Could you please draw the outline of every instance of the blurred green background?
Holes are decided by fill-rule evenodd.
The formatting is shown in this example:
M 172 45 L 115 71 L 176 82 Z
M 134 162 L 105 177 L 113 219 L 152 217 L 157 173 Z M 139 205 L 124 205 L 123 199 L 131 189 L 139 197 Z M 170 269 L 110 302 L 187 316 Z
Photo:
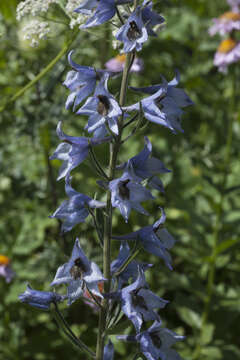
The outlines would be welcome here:
M 224 0 L 164 0 L 155 2 L 156 8 L 166 17 L 167 27 L 158 36 L 147 43 L 139 55 L 144 61 L 144 71 L 140 74 L 132 74 L 130 85 L 141 86 L 160 82 L 162 73 L 169 81 L 174 75 L 174 68 L 180 69 L 182 86 L 195 103 L 195 107 L 187 108 L 183 120 L 184 134 L 172 135 L 170 131 L 151 123 L 144 132 L 131 139 L 124 147 L 119 160 L 124 161 L 143 148 L 143 135 L 148 134 L 154 149 L 154 156 L 159 157 L 172 172 L 161 177 L 167 192 L 163 195 L 155 191 L 156 202 L 145 206 L 152 215 L 146 218 L 135 212 L 131 213 L 129 223 L 125 224 L 116 209 L 114 220 L 114 234 L 122 234 L 154 222 L 160 215 L 159 206 L 164 206 L 167 214 L 167 228 L 178 241 L 172 252 L 174 271 L 170 272 L 158 258 L 143 253 L 140 259 L 153 263 L 154 267 L 147 274 L 147 279 L 152 289 L 171 303 L 160 313 L 165 326 L 187 337 L 177 348 L 184 359 L 233 360 L 240 359 L 239 335 L 240 331 L 240 265 L 239 240 L 240 222 L 239 145 L 240 135 L 239 98 L 240 63 L 230 69 L 227 75 L 220 74 L 213 65 L 213 57 L 220 40 L 217 36 L 210 39 L 207 30 L 213 19 L 229 8 Z M 65 197 L 63 181 L 55 182 L 60 162 L 47 160 L 59 143 L 55 131 L 58 120 L 65 120 L 64 129 L 69 135 L 82 135 L 86 120 L 63 108 L 69 91 L 62 85 L 68 70 L 67 51 L 75 48 L 74 59 L 79 64 L 99 67 L 112 57 L 117 55 L 117 50 L 112 50 L 111 37 L 107 26 L 83 32 L 72 30 L 66 25 L 53 22 L 48 40 L 41 41 L 39 47 L 31 48 L 22 33 L 23 21 L 16 22 L 17 0 L 0 1 L 0 83 L 1 89 L 0 112 L 0 254 L 8 255 L 16 275 L 12 282 L 8 284 L 0 277 L 0 360 L 46 360 L 71 358 L 86 359 L 85 355 L 80 353 L 63 337 L 54 320 L 52 313 L 40 311 L 20 303 L 17 298 L 28 282 L 36 289 L 48 291 L 57 267 L 65 261 L 70 254 L 75 236 L 79 236 L 83 247 L 90 258 L 101 264 L 101 255 L 90 218 L 63 237 L 59 235 L 59 223 L 48 218 Z M 94 348 L 96 340 L 97 314 L 78 300 L 69 308 L 61 306 L 64 314 L 75 331 L 90 347 Z M 101 198 L 101 190 L 95 185 L 96 176 L 86 162 L 73 172 L 74 176 L 73 185 L 80 192 Z M 111 336 L 116 348 L 115 359 L 133 360 L 134 348 L 118 342 Z M 46 67 L 60 52 L 59 61 L 25 92 L 17 93 Z M 50 19 L 66 22 L 66 15 L 54 6 L 47 14 Z M 110 83 L 110 90 L 116 94 L 119 88 L 120 79 L 116 79 Z M 96 154 L 105 161 L 106 149 L 103 145 Z M 118 244 L 113 242 L 113 255 L 118 253 Z M 134 99 L 134 95 L 129 92 L 128 98 L 129 105 Z M 124 333 L 134 333 L 133 327 L 129 326 Z

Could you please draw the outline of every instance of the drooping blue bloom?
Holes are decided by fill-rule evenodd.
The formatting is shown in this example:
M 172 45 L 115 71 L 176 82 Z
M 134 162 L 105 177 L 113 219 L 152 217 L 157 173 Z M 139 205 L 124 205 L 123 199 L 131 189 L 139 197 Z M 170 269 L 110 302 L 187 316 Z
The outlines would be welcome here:
M 86 22 L 86 23 L 80 26 L 82 29 L 100 25 L 106 22 L 112 18 L 115 15 L 116 11 L 116 7 L 115 0 L 99 0 L 101 1 L 97 1 L 97 5 L 95 10 L 93 14 Z M 77 12 L 82 12 L 83 14 L 84 9 L 83 5 L 74 10 Z M 86 7 L 89 8 L 89 5 Z
M 121 273 L 118 277 L 118 287 L 120 290 L 125 283 L 126 285 L 131 277 L 132 281 L 136 281 L 138 274 L 138 270 L 139 268 L 145 271 L 152 266 L 152 264 L 142 263 L 139 262 L 133 259 Z M 112 276 L 119 271 L 122 265 L 124 264 L 131 254 L 127 241 L 122 241 L 121 244 L 118 256 L 111 264 L 111 272 Z
M 111 341 L 110 340 L 106 346 L 105 344 L 104 351 L 103 360 L 113 360 L 114 358 L 114 347 Z
M 146 251 L 155 255 L 163 259 L 166 265 L 172 270 L 171 261 L 171 256 L 167 250 L 171 249 L 175 243 L 175 239 L 172 236 L 163 225 L 166 219 L 165 213 L 162 209 L 162 214 L 160 219 L 152 225 L 146 226 L 135 232 L 130 233 L 126 235 L 120 236 L 112 236 L 113 239 L 122 240 L 133 240 L 140 241 Z
M 118 207 L 120 211 L 126 222 L 128 221 L 128 218 L 132 208 L 145 215 L 149 215 L 147 211 L 140 205 L 140 201 L 141 202 L 154 199 L 150 191 L 141 185 L 133 181 L 129 178 L 127 174 L 124 174 L 123 176 L 117 179 L 113 180 L 109 182 L 109 188 L 112 194 L 111 199 L 113 207 Z
M 144 25 L 142 17 L 142 11 L 140 6 L 138 6 L 136 10 L 131 14 L 127 21 L 119 30 L 116 35 L 116 39 L 122 42 L 123 42 L 123 46 L 122 53 L 127 53 L 132 51 L 136 48 L 136 51 L 140 51 L 142 48 L 143 43 L 147 41 L 148 37 L 147 29 Z
M 138 271 L 138 276 L 136 280 L 132 284 L 128 286 L 123 288 L 115 293 L 109 294 L 109 296 L 121 302 L 122 310 L 127 317 L 131 320 L 135 327 L 137 332 L 141 332 L 140 331 L 143 321 L 156 320 L 160 320 L 159 315 L 153 309 L 163 308 L 169 302 L 159 297 L 149 290 L 145 278 L 143 270 L 139 268 Z
M 105 207 L 105 203 L 93 199 L 83 194 L 79 193 L 71 187 L 70 178 L 68 175 L 66 178 L 65 190 L 69 200 L 66 200 L 61 204 L 50 218 L 56 218 L 64 220 L 61 229 L 62 233 L 68 232 L 76 225 L 84 221 L 89 214 L 88 206 L 90 208 L 100 208 Z
M 59 180 L 66 176 L 69 176 L 70 172 L 77 166 L 83 162 L 88 155 L 89 149 L 89 145 L 94 146 L 110 140 L 110 138 L 104 138 L 98 139 L 94 138 L 90 139 L 85 137 L 75 137 L 66 135 L 62 130 L 62 122 L 60 121 L 57 127 L 57 136 L 63 141 L 58 146 L 54 153 L 50 158 L 50 160 L 57 159 L 62 160 L 63 163 L 59 171 L 59 175 L 57 180 Z
M 73 61 L 71 57 L 74 51 L 70 51 L 68 56 L 68 60 L 70 65 L 73 69 L 67 73 L 66 79 L 63 83 L 71 92 L 67 99 L 66 104 L 66 109 L 69 109 L 72 105 L 74 112 L 78 105 L 92 93 L 94 92 L 96 85 L 98 79 L 99 81 L 104 74 L 114 75 L 114 72 L 98 69 L 92 67 L 79 65 Z
M 141 182 L 142 180 L 149 179 L 148 184 L 154 188 L 158 190 L 163 191 L 163 187 L 162 183 L 155 175 L 160 173 L 164 173 L 171 172 L 164 165 L 160 160 L 154 157 L 151 157 L 152 151 L 152 145 L 149 139 L 145 136 L 145 145 L 143 150 L 137 155 L 128 160 L 127 162 L 119 166 L 118 169 L 124 170 L 124 174 L 126 173 L 130 177 L 137 182 Z
M 162 328 L 161 322 L 155 321 L 151 327 L 146 331 L 141 332 L 135 336 L 127 335 L 123 335 L 117 336 L 118 339 L 132 342 L 136 342 L 140 344 L 140 348 L 142 353 L 143 353 L 147 360 L 159 360 L 157 359 L 166 360 L 181 360 L 180 356 L 175 350 L 171 348 L 177 341 L 182 341 L 184 338 L 184 336 L 177 335 L 176 333 L 166 328 Z
M 170 129 L 175 133 L 179 131 L 183 132 L 180 121 L 182 116 L 183 112 L 182 108 L 193 104 L 193 103 L 186 93 L 182 89 L 176 88 L 179 82 L 179 74 L 177 71 L 176 77 L 168 83 L 162 76 L 163 81 L 162 84 L 156 85 L 151 86 L 143 88 L 136 88 L 132 87 L 133 91 L 138 91 L 150 94 L 150 96 L 145 98 L 141 100 L 142 108 L 145 117 L 150 121 L 164 126 Z M 141 104 L 137 103 L 129 107 L 123 108 L 128 111 L 140 111 L 140 105 Z
M 75 12 L 80 13 L 87 15 L 90 15 L 90 17 L 86 22 L 84 25 L 80 26 L 80 28 L 87 28 L 97 26 L 102 24 L 113 18 L 116 13 L 118 4 L 119 5 L 123 5 L 129 3 L 130 3 L 134 0 L 85 0 L 76 10 L 75 8 Z
M 118 117 L 122 114 L 122 110 L 113 96 L 109 93 L 107 85 L 109 77 L 106 73 L 96 88 L 95 92 L 93 97 L 88 98 L 86 102 L 77 112 L 77 114 L 89 116 L 88 124 L 85 128 L 91 133 L 96 131 L 97 129 L 100 130 L 104 127 L 105 129 L 105 123 L 107 122 L 110 128 L 113 133 L 118 134 L 118 125 L 117 121 Z
M 71 92 L 67 99 L 66 104 L 66 108 L 69 109 L 73 104 L 73 110 L 88 96 L 93 92 L 95 88 L 98 75 L 96 71 L 93 67 L 83 66 L 76 64 L 71 58 L 73 51 L 71 51 L 68 56 L 68 60 L 70 65 L 74 70 L 68 72 L 66 79 L 63 83 Z
M 81 247 L 78 239 L 76 239 L 72 253 L 70 258 L 68 262 L 59 267 L 57 271 L 54 279 L 50 286 L 57 286 L 61 284 L 68 284 L 67 295 L 68 301 L 68 305 L 70 305 L 76 300 L 80 297 L 86 288 L 92 292 L 95 295 L 102 298 L 102 295 L 99 290 L 98 283 L 105 281 L 105 280 L 97 264 L 89 260 L 84 253 Z
M 152 12 L 153 5 L 152 1 L 146 0 L 144 0 L 143 4 L 142 15 L 143 22 L 145 25 L 149 36 L 156 36 L 156 34 L 153 30 L 153 26 L 154 27 L 159 24 L 163 24 L 165 21 L 165 20 L 162 16 L 157 13 L 153 11 Z
M 99 3 L 99 0 L 84 0 L 74 11 L 78 13 L 81 13 L 85 15 L 92 15 L 92 11 L 96 8 Z
M 27 285 L 27 288 L 24 293 L 20 294 L 19 297 L 20 301 L 28 304 L 35 307 L 46 310 L 49 310 L 51 302 L 52 303 L 57 303 L 62 301 L 67 297 L 58 294 L 54 292 L 48 292 L 35 290 L 30 287 L 30 285 Z

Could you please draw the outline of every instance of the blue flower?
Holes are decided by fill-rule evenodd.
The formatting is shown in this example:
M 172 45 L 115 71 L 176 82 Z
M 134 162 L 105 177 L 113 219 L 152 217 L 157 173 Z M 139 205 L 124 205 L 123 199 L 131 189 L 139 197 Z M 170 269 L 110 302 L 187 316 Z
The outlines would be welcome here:
M 152 225 L 147 226 L 135 232 L 130 233 L 126 235 L 120 236 L 112 236 L 113 239 L 122 240 L 135 240 L 141 242 L 145 250 L 163 259 L 168 267 L 172 270 L 171 261 L 171 257 L 167 250 L 171 249 L 175 243 L 175 239 L 172 236 L 163 225 L 166 219 L 164 211 L 162 209 L 162 215 L 160 219 Z
M 146 331 L 144 331 L 136 335 L 137 336 L 125 335 L 117 336 L 118 339 L 132 342 L 136 342 L 140 344 L 140 348 L 142 353 L 143 353 L 147 360 L 156 360 L 160 358 L 162 360 L 181 360 L 181 358 L 175 350 L 171 348 L 176 342 L 184 339 L 184 336 L 177 335 L 176 333 L 166 328 L 162 328 L 161 322 L 155 321 L 151 327 Z
M 87 97 L 93 92 L 95 88 L 98 75 L 96 71 L 93 67 L 81 66 L 75 63 L 71 58 L 73 51 L 71 51 L 68 56 L 68 60 L 73 70 L 68 72 L 66 79 L 63 83 L 71 92 L 67 99 L 66 104 L 66 108 L 69 109 L 73 104 L 73 110 Z
M 128 218 L 132 208 L 145 215 L 149 215 L 147 211 L 140 205 L 140 202 L 154 199 L 150 191 L 141 185 L 133 181 L 125 174 L 120 178 L 116 179 L 109 182 L 109 188 L 112 194 L 111 199 L 113 207 L 118 207 L 120 211 L 126 222 L 128 221 Z
M 66 178 L 65 190 L 69 200 L 65 200 L 58 208 L 50 218 L 54 218 L 63 219 L 61 231 L 64 233 L 69 231 L 76 225 L 84 221 L 89 214 L 88 206 L 90 208 L 100 208 L 105 207 L 105 203 L 91 199 L 91 198 L 83 194 L 81 194 L 76 191 L 71 187 L 70 178 L 68 175 Z
M 87 28 L 95 26 L 97 26 L 106 22 L 112 18 L 115 15 L 116 11 L 116 7 L 115 0 L 99 0 L 101 1 L 97 1 L 97 6 L 92 16 L 87 20 L 85 24 L 80 26 L 80 28 Z M 85 9 L 86 10 L 92 10 L 94 6 L 93 7 L 94 3 L 89 6 L 89 2 L 86 2 L 85 8 L 83 4 L 74 11 L 84 13 L 86 13 Z
M 99 282 L 105 281 L 105 280 L 98 266 L 93 262 L 88 260 L 81 247 L 78 239 L 76 239 L 72 253 L 70 258 L 68 262 L 59 267 L 57 271 L 54 279 L 50 286 L 57 286 L 61 284 L 68 284 L 67 294 L 68 300 L 68 305 L 70 305 L 81 296 L 85 289 L 86 288 L 92 292 L 95 295 L 102 298 L 102 295 L 99 290 L 98 285 Z
M 138 271 L 138 276 L 135 282 L 119 291 L 108 295 L 121 302 L 122 310 L 127 317 L 131 320 L 135 327 L 137 332 L 141 332 L 140 331 L 143 321 L 156 320 L 160 320 L 159 315 L 153 309 L 163 308 L 169 302 L 162 299 L 149 290 L 145 278 L 143 270 L 139 268 Z
M 91 133 L 96 131 L 97 129 L 100 130 L 104 127 L 105 129 L 105 122 L 107 121 L 110 128 L 113 133 L 118 134 L 118 125 L 117 121 L 118 117 L 123 113 L 118 103 L 114 98 L 108 91 L 107 84 L 109 78 L 109 74 L 105 74 L 100 82 L 96 88 L 95 92 L 93 97 L 88 98 L 86 102 L 77 112 L 77 114 L 89 116 L 88 124 L 85 128 Z
M 143 150 L 137 155 L 128 160 L 127 162 L 119 166 L 118 169 L 124 170 L 124 174 L 126 173 L 130 177 L 137 182 L 141 182 L 142 180 L 149 179 L 148 184 L 154 188 L 158 190 L 163 191 L 163 187 L 162 183 L 155 175 L 162 173 L 171 172 L 164 165 L 160 160 L 154 157 L 151 157 L 152 151 L 152 144 L 146 136 L 145 139 L 145 145 Z
M 165 19 L 160 15 L 153 11 L 152 10 L 153 5 L 152 1 L 145 0 L 143 3 L 142 16 L 143 22 L 145 25 L 149 36 L 156 36 L 156 34 L 153 30 L 153 26 L 154 27 L 159 24 L 163 24 L 165 21 Z
M 26 303 L 30 305 L 41 309 L 48 310 L 49 310 L 50 306 L 51 303 L 55 303 L 63 301 L 66 297 L 58 294 L 54 292 L 46 292 L 42 291 L 34 290 L 28 285 L 27 286 L 27 290 L 23 293 L 19 295 L 19 298 L 21 302 Z
M 57 148 L 53 154 L 50 158 L 50 160 L 57 159 L 62 160 L 63 163 L 59 171 L 59 175 L 57 180 L 59 180 L 68 175 L 69 175 L 72 170 L 77 166 L 83 162 L 88 155 L 90 145 L 94 146 L 110 140 L 110 138 L 98 139 L 89 139 L 85 137 L 75 137 L 66 135 L 62 130 L 62 122 L 60 121 L 57 127 L 57 135 L 63 142 L 59 144 Z
M 120 289 L 125 283 L 126 285 L 131 277 L 132 281 L 136 281 L 138 274 L 138 270 L 139 268 L 145 271 L 153 265 L 151 264 L 141 263 L 133 259 L 121 273 L 118 277 L 118 288 Z M 117 259 L 114 260 L 111 264 L 111 271 L 113 277 L 115 273 L 119 271 L 121 267 L 131 255 L 129 246 L 128 245 L 127 241 L 122 241 L 121 244 L 119 253 Z
M 84 14 L 85 15 L 91 15 L 93 10 L 96 8 L 99 3 L 99 0 L 84 0 L 80 5 L 79 7 L 74 10 L 75 12 Z
M 104 351 L 103 360 L 113 360 L 114 358 L 114 347 L 111 341 L 110 340 L 106 346 L 105 344 Z
M 67 99 L 66 104 L 66 109 L 69 109 L 72 105 L 75 112 L 76 107 L 95 90 L 97 80 L 100 80 L 104 74 L 114 75 L 114 72 L 98 69 L 92 67 L 79 65 L 72 60 L 71 58 L 73 51 L 71 51 L 68 56 L 68 60 L 70 65 L 73 69 L 67 73 L 66 79 L 63 83 L 71 92 Z
M 118 40 L 124 43 L 122 51 L 123 53 L 127 53 L 132 51 L 136 48 L 136 51 L 140 51 L 142 48 L 143 43 L 147 41 L 148 37 L 147 30 L 145 26 L 144 25 L 142 18 L 142 11 L 140 6 L 138 6 L 136 10 L 131 14 L 127 21 L 119 30 L 116 35 L 117 40 Z
M 191 100 L 183 90 L 176 87 L 179 81 L 179 75 L 178 71 L 176 77 L 168 83 L 163 77 L 163 84 L 155 85 L 143 88 L 136 88 L 132 87 L 132 89 L 136 91 L 140 91 L 151 95 L 141 100 L 142 109 L 145 117 L 150 121 L 164 126 L 170 129 L 175 133 L 179 131 L 183 132 L 180 122 L 183 111 L 184 110 L 180 109 L 193 104 Z M 123 108 L 128 111 L 140 111 L 140 105 L 141 104 L 137 103 L 133 105 Z

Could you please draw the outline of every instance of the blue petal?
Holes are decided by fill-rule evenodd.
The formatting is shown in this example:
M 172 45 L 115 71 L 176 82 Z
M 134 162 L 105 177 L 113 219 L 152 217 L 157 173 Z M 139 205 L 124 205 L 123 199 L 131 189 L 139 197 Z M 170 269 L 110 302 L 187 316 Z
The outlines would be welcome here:
M 28 304 L 35 307 L 42 309 L 48 310 L 50 307 L 51 303 L 63 301 L 65 298 L 65 296 L 62 296 L 58 294 L 51 292 L 46 292 L 42 291 L 34 290 L 28 285 L 27 286 L 27 290 L 23 293 L 19 295 L 19 297 L 20 301 Z
M 114 356 L 114 347 L 111 341 L 110 340 L 106 346 L 105 344 L 104 351 L 103 360 L 113 360 Z
M 100 25 L 109 20 L 115 15 L 116 11 L 115 1 L 113 0 L 102 0 L 98 2 L 98 5 L 92 17 L 90 17 L 84 25 L 80 26 L 80 28 L 87 28 Z

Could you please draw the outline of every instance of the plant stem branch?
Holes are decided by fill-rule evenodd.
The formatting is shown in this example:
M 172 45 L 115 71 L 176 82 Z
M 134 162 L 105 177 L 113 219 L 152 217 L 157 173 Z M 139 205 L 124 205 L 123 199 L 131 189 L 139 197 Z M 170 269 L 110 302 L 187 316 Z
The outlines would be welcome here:
M 65 46 L 64 46 L 53 60 L 32 80 L 22 88 L 3 105 L 0 108 L 0 112 L 1 112 L 10 105 L 14 102 L 20 97 L 35 84 L 50 71 L 53 67 L 62 57 L 69 49 L 69 48 L 77 36 L 78 32 L 79 31 L 75 31 L 72 35 L 70 39 L 66 42 Z

